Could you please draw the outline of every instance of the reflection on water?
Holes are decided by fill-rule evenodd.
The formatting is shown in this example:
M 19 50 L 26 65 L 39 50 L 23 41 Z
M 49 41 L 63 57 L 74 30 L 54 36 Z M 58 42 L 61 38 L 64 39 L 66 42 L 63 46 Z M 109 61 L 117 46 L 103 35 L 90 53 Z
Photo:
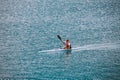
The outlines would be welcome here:
M 71 53 L 71 50 L 67 50 L 69 51 L 65 51 L 65 64 L 67 65 L 68 64 Z

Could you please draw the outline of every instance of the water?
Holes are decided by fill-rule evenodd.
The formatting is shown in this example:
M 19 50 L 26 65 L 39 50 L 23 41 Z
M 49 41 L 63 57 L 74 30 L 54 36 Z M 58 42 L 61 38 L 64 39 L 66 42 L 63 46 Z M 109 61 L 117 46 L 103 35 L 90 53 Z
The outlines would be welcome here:
M 35 1 L 29 0 L 11 0 L 13 1 L 5 0 L 0 0 L 0 79 L 3 80 L 119 80 L 120 78 L 120 31 L 120 0 L 33 0 Z M 62 43 L 58 40 L 57 35 L 61 36 L 64 41 L 67 38 L 69 38 L 72 45 L 72 51 L 68 52 L 62 49 Z

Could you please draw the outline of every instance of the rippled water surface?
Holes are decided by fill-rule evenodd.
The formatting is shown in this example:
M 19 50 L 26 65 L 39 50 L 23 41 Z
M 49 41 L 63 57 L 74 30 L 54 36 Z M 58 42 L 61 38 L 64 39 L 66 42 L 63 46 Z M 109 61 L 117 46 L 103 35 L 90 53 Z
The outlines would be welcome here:
M 0 80 L 7 80 L 120 80 L 120 0 L 10 0 L 0 0 Z M 59 39 L 58 40 L 57 35 L 61 36 L 62 40 L 69 38 L 72 45 L 72 50 L 68 51 L 61 49 L 63 46 Z

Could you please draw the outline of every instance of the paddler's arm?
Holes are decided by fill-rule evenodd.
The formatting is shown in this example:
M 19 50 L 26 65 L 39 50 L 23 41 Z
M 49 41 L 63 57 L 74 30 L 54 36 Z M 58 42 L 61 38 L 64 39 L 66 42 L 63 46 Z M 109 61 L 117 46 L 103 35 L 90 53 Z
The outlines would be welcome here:
M 63 42 L 62 42 L 64 46 L 66 45 L 64 40 Z

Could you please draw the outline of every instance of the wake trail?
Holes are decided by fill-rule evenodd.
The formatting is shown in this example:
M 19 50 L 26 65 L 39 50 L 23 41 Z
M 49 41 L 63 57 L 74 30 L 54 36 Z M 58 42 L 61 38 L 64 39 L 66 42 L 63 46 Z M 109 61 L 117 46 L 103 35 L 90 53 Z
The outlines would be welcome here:
M 50 52 L 61 51 L 65 49 L 52 49 L 50 50 L 43 50 L 38 52 Z
M 104 43 L 100 44 L 93 44 L 81 46 L 77 47 L 73 47 L 72 50 L 72 51 L 76 52 L 77 51 L 90 50 L 105 50 L 116 49 L 120 48 L 120 43 Z M 50 50 L 43 50 L 38 52 L 54 52 L 63 51 L 65 49 L 52 49 Z
M 102 44 L 95 44 L 87 45 L 79 47 L 73 48 L 71 48 L 75 51 L 88 50 L 107 50 L 120 48 L 120 43 L 104 43 Z

